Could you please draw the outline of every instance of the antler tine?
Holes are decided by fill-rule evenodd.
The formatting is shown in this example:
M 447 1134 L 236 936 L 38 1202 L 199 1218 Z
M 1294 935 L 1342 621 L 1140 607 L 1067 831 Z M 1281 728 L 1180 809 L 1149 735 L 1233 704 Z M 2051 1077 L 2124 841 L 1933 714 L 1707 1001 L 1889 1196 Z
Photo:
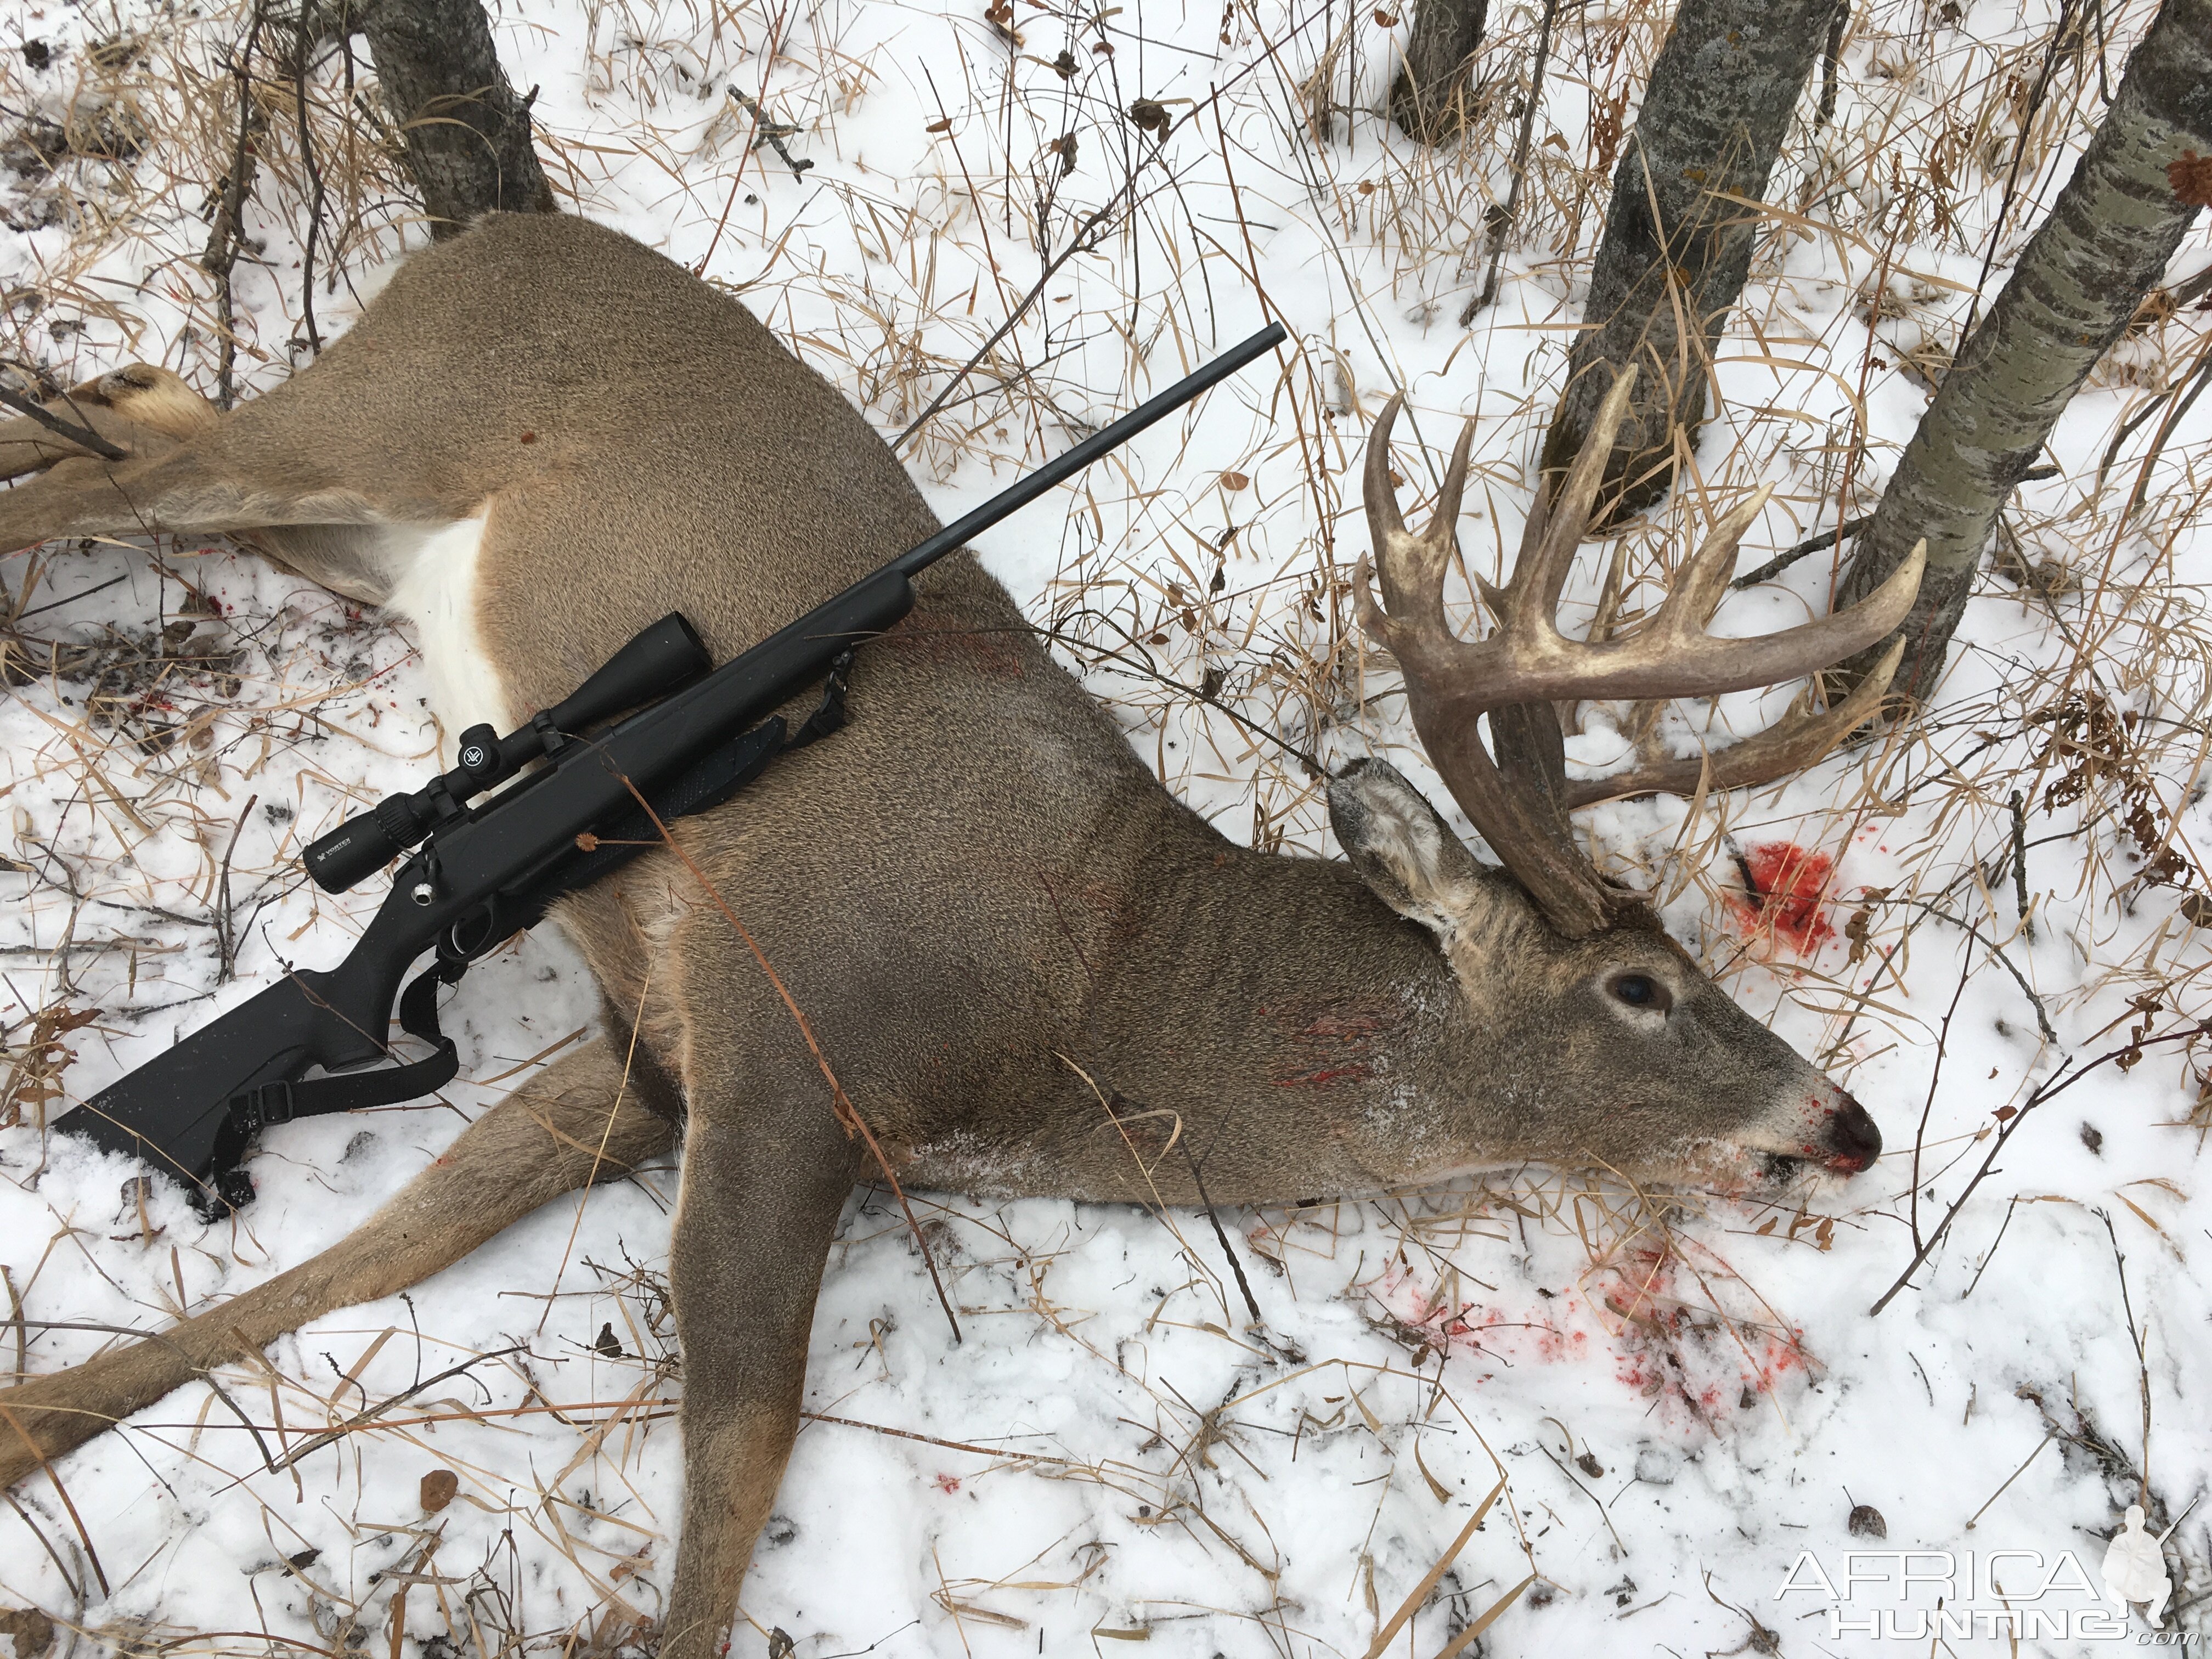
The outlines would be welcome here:
M 1364 497 L 1373 545 L 1380 550 L 1389 533 L 1406 530 L 1390 481 L 1389 444 L 1395 422 L 1403 402 L 1402 394 L 1393 394 L 1378 416 L 1370 434 L 1364 466 Z
M 1475 434 L 1475 422 L 1470 416 L 1463 423 L 1435 505 L 1430 534 L 1448 540 L 1455 539 L 1455 529 L 1470 464 L 1471 448 Z
M 1363 494 L 1370 535 L 1371 553 L 1361 555 L 1355 569 L 1352 586 L 1355 605 L 1363 630 L 1394 653 L 1404 646 L 1403 629 L 1376 602 L 1371 587 L 1376 562 L 1381 558 L 1393 535 L 1403 535 L 1405 528 L 1391 483 L 1389 459 L 1389 438 L 1403 397 L 1395 394 L 1384 406 L 1370 431 L 1364 464 Z
M 1623 696 L 1707 696 L 1778 684 L 1826 668 L 1882 640 L 1902 623 L 1912 603 L 1926 562 L 1923 539 L 1876 592 L 1845 610 L 1771 634 L 1743 639 L 1712 637 L 1686 604 L 1670 618 L 1663 609 L 1650 633 L 1630 639 L 1616 675 L 1595 674 L 1593 679 L 1612 678 L 1621 689 L 1595 694 Z
M 1523 631 L 1516 622 L 1485 647 L 1510 641 L 1485 687 L 1484 709 L 1506 702 L 1574 698 L 1639 700 L 1711 696 L 1782 683 L 1832 665 L 1883 640 L 1902 623 L 1912 604 L 1925 563 L 1925 543 L 1918 544 L 1881 587 L 1848 609 L 1774 633 L 1745 638 L 1716 637 L 1705 631 L 1698 592 L 1676 590 L 1650 623 L 1624 636 L 1600 643 L 1569 641 L 1550 627 Z M 1710 569 L 1725 568 L 1716 557 Z
M 1462 431 L 1428 527 L 1418 535 L 1407 529 L 1398 509 L 1389 462 L 1389 436 L 1402 400 L 1395 395 L 1380 415 L 1370 435 L 1363 488 L 1372 544 L 1371 560 L 1363 559 L 1355 573 L 1355 595 L 1362 621 L 1395 650 L 1417 634 L 1431 652 L 1445 656 L 1477 648 L 1452 635 L 1443 611 L 1443 581 L 1455 544 L 1455 527 L 1468 471 L 1474 429 L 1471 419 Z M 1376 607 L 1368 580 L 1370 572 L 1379 574 L 1387 617 Z
M 1539 629 L 1555 632 L 1557 609 L 1620 427 L 1626 415 L 1638 371 L 1632 364 L 1620 370 L 1560 487 L 1540 515 L 1532 513 L 1505 599 L 1512 611 L 1509 625 L 1526 634 Z
M 1356 611 L 1363 631 L 1395 654 L 1405 647 L 1404 632 L 1397 622 L 1388 615 L 1376 599 L 1372 588 L 1373 566 L 1370 556 L 1363 553 L 1358 560 L 1353 576 L 1352 591 Z
M 1673 625 L 1688 638 L 1700 636 L 1727 592 L 1743 534 L 1762 513 L 1774 492 L 1772 484 L 1761 484 L 1748 500 L 1723 516 L 1700 547 L 1691 556 L 1663 603 L 1655 625 L 1662 629 Z
M 1756 787 L 1817 763 L 1839 742 L 1873 717 L 1888 688 L 1903 653 L 1905 641 L 1895 641 L 1873 670 L 1849 695 L 1820 714 L 1793 714 L 1752 737 L 1720 751 L 1646 765 L 1600 779 L 1570 781 L 1564 803 L 1570 811 L 1607 801 L 1656 793 L 1693 795 L 1701 786 L 1714 791 Z

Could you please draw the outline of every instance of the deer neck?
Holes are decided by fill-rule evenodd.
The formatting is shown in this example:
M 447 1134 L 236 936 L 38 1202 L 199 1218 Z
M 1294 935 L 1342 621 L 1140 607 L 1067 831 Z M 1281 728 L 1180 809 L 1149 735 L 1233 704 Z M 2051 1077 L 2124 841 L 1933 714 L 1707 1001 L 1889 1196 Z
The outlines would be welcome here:
M 1291 1203 L 1305 1198 L 1370 1193 L 1438 1179 L 1466 1165 L 1465 1148 L 1447 1143 L 1442 1125 L 1464 1120 L 1470 1061 L 1484 1047 L 1473 1010 L 1432 937 L 1390 912 L 1343 863 L 1233 849 L 1210 833 L 1192 858 L 1148 861 L 1147 926 L 1131 929 L 1094 1001 L 1085 1045 L 1091 1082 L 1072 1104 L 1092 1126 L 1079 1139 L 1096 1152 L 1073 1183 L 1100 1198 L 1157 1197 L 1165 1200 L 1232 1203 Z M 1130 1178 L 1139 1158 L 1146 1168 L 1146 1191 L 1132 1192 Z M 1106 1134 L 1096 1131 L 1109 1109 L 1117 1121 Z

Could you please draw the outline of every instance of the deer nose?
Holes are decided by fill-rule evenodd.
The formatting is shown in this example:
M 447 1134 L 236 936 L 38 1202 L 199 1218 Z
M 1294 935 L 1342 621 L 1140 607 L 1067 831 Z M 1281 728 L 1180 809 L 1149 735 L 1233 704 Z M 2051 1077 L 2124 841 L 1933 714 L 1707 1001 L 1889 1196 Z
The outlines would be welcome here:
M 1826 1127 L 1825 1140 L 1828 1153 L 1826 1167 L 1838 1173 L 1853 1176 L 1871 1167 L 1879 1156 L 1883 1144 L 1881 1132 L 1869 1113 L 1850 1095 L 1839 1092 L 1839 1100 Z

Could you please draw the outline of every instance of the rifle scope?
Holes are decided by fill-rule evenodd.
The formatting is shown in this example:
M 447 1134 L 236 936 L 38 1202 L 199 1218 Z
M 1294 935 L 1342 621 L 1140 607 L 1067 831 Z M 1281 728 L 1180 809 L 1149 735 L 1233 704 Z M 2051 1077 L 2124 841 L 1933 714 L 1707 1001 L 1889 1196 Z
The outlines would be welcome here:
M 302 856 L 311 877 L 326 891 L 341 892 L 375 872 L 400 853 L 419 844 L 436 825 L 460 812 L 468 799 L 503 784 L 532 761 L 557 753 L 574 732 L 682 687 L 712 667 L 711 657 L 693 627 L 680 612 L 672 612 L 634 636 L 568 698 L 501 739 L 489 724 L 465 729 L 458 742 L 457 766 L 418 791 L 386 797 L 368 811 L 355 815 L 307 847 Z

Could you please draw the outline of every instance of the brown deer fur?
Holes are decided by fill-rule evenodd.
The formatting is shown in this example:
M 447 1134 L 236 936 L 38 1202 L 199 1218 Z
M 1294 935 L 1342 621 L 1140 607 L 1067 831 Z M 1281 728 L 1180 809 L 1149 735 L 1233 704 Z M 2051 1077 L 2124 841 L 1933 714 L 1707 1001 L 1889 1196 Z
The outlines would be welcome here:
M 1474 859 L 1432 808 L 1387 765 L 1358 763 L 1331 783 L 1333 818 L 1351 862 L 1261 854 L 1231 844 L 1167 793 L 970 556 L 926 576 L 915 616 L 859 655 L 846 731 L 781 762 L 735 800 L 675 834 L 756 937 L 908 1186 L 1115 1202 L 1149 1195 L 1103 1096 L 1178 1117 L 1217 1204 L 1376 1192 L 1523 1160 L 1604 1166 L 1644 1179 L 1749 1183 L 1810 1163 L 1850 1173 L 1872 1162 L 1880 1138 L 1856 1104 L 1743 1012 L 1653 926 L 1628 923 L 1576 940 L 1551 930 L 1510 877 Z M 280 389 L 214 418 L 165 372 L 134 367 L 79 389 L 73 413 L 134 451 L 120 464 L 89 458 L 25 419 L 0 427 L 0 471 L 42 474 L 0 495 L 0 548 L 80 534 L 234 532 L 302 574 L 361 600 L 390 599 L 428 533 L 485 514 L 468 629 L 501 707 L 444 713 L 509 722 L 558 700 L 645 623 L 680 609 L 725 659 L 937 527 L 892 453 L 836 392 L 733 301 L 631 240 L 573 217 L 498 216 L 408 261 L 349 335 Z M 671 1271 L 685 1371 L 684 1527 L 662 1653 L 687 1659 L 719 1645 L 793 1442 L 812 1304 L 834 1225 L 863 1164 L 793 1018 L 724 916 L 672 857 L 654 853 L 564 908 L 609 1005 L 679 1097 L 685 1150 Z M 161 1336 L 0 1395 L 51 1458 L 253 1342 L 436 1273 L 548 1198 L 658 1154 L 672 1133 L 599 1042 L 516 1090 L 346 1243 Z M 1170 1158 L 1148 1174 L 1167 1201 L 1195 1201 L 1188 1164 Z M 0 1443 L 0 1480 L 38 1467 L 27 1447 Z M 1629 1006 L 1624 975 L 1658 988 L 1656 1004 Z

